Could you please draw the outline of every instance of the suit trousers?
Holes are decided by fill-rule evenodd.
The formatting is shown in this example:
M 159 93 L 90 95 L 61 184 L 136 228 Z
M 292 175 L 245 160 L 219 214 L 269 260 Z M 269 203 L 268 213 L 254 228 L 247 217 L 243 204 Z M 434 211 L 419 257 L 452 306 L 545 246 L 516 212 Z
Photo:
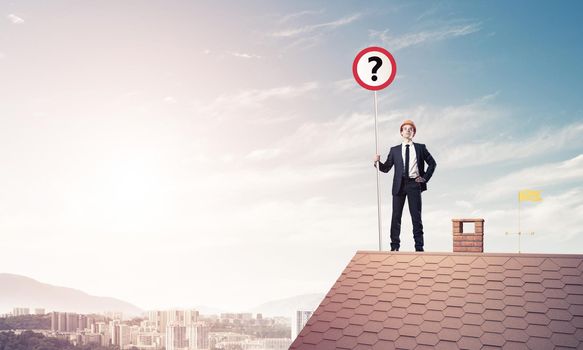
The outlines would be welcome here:
M 397 195 L 393 195 L 393 200 L 392 217 L 390 230 L 391 246 L 392 249 L 399 249 L 400 243 L 401 219 L 406 198 L 407 199 L 413 227 L 413 234 L 416 250 L 422 250 L 424 245 L 422 219 L 421 214 L 422 210 L 421 191 L 420 184 L 413 179 L 405 179 L 404 177 L 399 191 Z

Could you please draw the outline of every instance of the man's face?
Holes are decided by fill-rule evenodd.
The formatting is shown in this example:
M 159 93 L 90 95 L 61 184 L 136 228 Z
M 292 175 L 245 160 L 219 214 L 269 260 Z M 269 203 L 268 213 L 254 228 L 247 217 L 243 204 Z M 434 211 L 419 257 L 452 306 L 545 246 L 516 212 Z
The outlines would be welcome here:
M 414 129 L 412 126 L 407 124 L 402 127 L 401 136 L 404 138 L 408 139 L 412 139 L 414 135 L 415 134 Z

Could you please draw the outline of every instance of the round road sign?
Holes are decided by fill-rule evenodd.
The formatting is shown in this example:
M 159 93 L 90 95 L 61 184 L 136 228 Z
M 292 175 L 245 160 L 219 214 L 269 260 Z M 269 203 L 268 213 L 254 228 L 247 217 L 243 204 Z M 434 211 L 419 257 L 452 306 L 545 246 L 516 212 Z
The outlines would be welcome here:
M 385 88 L 392 83 L 396 74 L 396 62 L 390 52 L 381 47 L 368 47 L 358 53 L 354 60 L 352 68 L 354 77 L 359 85 L 368 90 L 380 90 Z

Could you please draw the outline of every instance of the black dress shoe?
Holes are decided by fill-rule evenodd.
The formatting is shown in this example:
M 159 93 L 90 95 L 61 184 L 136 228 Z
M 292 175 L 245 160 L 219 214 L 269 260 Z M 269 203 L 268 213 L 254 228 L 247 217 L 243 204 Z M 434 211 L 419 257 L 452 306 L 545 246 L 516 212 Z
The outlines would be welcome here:
M 391 248 L 391 251 L 399 251 L 399 249 L 397 248 Z
M 419 248 L 421 249 L 416 249 L 417 252 L 424 252 L 423 248 Z

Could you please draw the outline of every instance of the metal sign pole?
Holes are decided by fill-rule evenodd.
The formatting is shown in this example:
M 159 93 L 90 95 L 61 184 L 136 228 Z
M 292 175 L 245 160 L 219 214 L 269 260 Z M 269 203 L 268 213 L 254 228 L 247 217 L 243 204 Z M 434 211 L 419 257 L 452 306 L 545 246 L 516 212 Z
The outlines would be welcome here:
M 376 172 L 377 194 L 377 201 L 378 221 L 379 243 L 379 251 L 382 251 L 382 231 L 381 210 L 380 187 L 380 166 L 377 162 Z M 374 99 L 375 121 L 375 145 L 376 151 L 375 155 L 379 154 L 378 141 L 378 134 L 377 117 L 378 111 L 377 96 L 377 92 L 375 89 L 374 94 Z
M 378 110 L 377 91 L 385 88 L 392 83 L 396 75 L 397 69 L 396 62 L 391 53 L 382 47 L 373 46 L 361 50 L 356 56 L 352 65 L 352 72 L 355 79 L 358 84 L 365 89 L 374 91 L 375 129 L 375 145 L 376 151 L 375 155 L 379 155 L 378 138 Z M 380 166 L 377 164 L 376 176 L 377 180 L 377 199 L 378 221 L 379 245 L 379 251 L 382 251 L 382 230 L 381 209 L 380 186 Z M 370 65 L 374 61 L 374 66 Z

